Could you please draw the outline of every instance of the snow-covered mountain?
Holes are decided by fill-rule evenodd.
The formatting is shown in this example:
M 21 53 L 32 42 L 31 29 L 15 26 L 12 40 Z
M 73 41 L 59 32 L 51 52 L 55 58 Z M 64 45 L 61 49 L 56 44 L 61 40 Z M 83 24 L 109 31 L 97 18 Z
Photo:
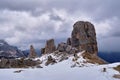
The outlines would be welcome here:
M 10 58 L 23 57 L 24 56 L 23 52 L 16 47 L 14 46 L 9 45 L 6 41 L 2 40 L 0 40 L 0 58 L 4 57 L 5 58 Z

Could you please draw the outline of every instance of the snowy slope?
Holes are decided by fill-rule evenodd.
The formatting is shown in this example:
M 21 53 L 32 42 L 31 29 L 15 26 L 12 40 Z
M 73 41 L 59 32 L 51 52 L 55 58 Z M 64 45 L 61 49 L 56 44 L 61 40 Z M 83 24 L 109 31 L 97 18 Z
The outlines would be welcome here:
M 88 66 L 99 65 L 96 63 L 97 64 L 88 63 L 86 59 L 84 59 L 82 55 L 84 52 L 84 51 L 77 53 L 77 58 L 78 56 L 77 60 L 75 60 L 76 58 L 72 55 L 61 55 L 63 54 L 59 55 L 55 55 L 54 53 L 43 55 L 42 57 L 38 58 L 35 59 L 37 60 L 41 60 L 42 62 L 41 66 L 44 67 L 45 67 L 45 62 L 47 62 L 48 56 L 52 56 L 52 58 L 56 60 L 57 63 L 54 63 L 56 64 L 54 65 L 59 64 L 65 65 L 64 66 L 66 65 L 70 67 L 77 67 Z M 64 58 L 62 57 L 66 57 L 69 59 L 63 60 L 63 61 L 62 63 L 61 58 Z M 74 58 L 74 62 L 73 60 Z M 63 63 L 64 63 L 65 64 L 63 64 Z
M 54 52 L 53 54 L 45 55 L 38 59 L 43 60 L 43 63 L 40 65 L 43 67 L 54 67 L 54 66 L 59 68 L 59 67 L 63 68 L 61 67 L 65 68 L 64 67 L 68 68 L 72 68 L 75 64 L 75 67 L 79 67 L 88 66 L 98 65 L 97 64 L 85 63 L 83 62 L 87 61 L 80 55 L 83 53 L 84 53 L 84 51 L 80 53 L 78 53 L 79 58 L 77 59 L 79 60 L 73 61 L 74 57 L 75 56 L 69 55 L 67 55 L 68 57 L 69 58 L 60 62 L 58 61 L 62 58 L 60 58 L 61 56 L 58 57 L 54 55 Z M 50 55 L 58 62 L 53 65 L 51 65 L 45 66 L 45 62 L 46 62 L 48 56 L 50 56 Z M 79 62 L 79 64 L 76 63 Z
M 115 74 L 119 74 L 120 73 L 116 71 L 112 68 L 118 65 L 120 65 L 120 63 L 116 63 L 110 64 L 101 65 L 89 63 L 85 63 L 86 60 L 80 55 L 84 52 L 80 52 L 82 53 L 78 53 L 79 59 L 74 62 L 71 60 L 75 57 L 72 56 L 68 56 L 70 57 L 66 60 L 59 62 L 59 58 L 57 57 L 53 54 L 45 55 L 40 58 L 36 58 L 41 60 L 44 62 L 40 65 L 44 68 L 37 68 L 31 69 L 33 68 L 25 69 L 0 69 L 0 80 L 118 80 L 120 79 L 113 78 L 114 73 Z M 50 55 L 56 59 L 58 63 L 53 64 L 55 65 L 50 65 L 46 66 L 44 65 L 45 61 L 46 63 L 47 57 Z M 14 72 L 19 70 L 23 70 L 23 71 L 19 73 L 16 73 Z M 103 72 L 103 68 L 106 68 L 106 72 Z M 73 65 L 75 64 L 76 64 L 76 65 L 75 67 L 70 67 Z M 78 62 L 80 63 L 78 64 L 75 63 Z
M 119 64 L 120 64 L 120 63 L 116 63 L 107 65 L 95 66 L 86 67 L 82 67 L 78 68 L 80 67 L 70 68 L 67 64 L 66 66 L 66 62 L 61 62 L 61 63 L 51 66 L 40 69 L 22 69 L 23 71 L 20 73 L 14 73 L 14 71 L 19 70 L 21 69 L 2 69 L 0 71 L 0 80 L 118 80 L 120 79 L 116 79 L 112 77 L 114 74 L 118 74 L 119 73 L 111 68 Z M 102 72 L 102 71 L 105 66 L 107 68 L 107 72 Z

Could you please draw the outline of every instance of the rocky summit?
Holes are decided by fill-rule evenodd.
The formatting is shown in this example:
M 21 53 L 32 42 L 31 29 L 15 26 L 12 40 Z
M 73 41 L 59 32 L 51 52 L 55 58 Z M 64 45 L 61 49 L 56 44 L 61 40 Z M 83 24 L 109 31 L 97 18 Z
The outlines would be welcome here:
M 72 29 L 71 37 L 67 39 L 67 42 L 66 43 L 62 42 L 58 44 L 57 48 L 55 48 L 54 39 L 48 40 L 46 43 L 46 44 L 45 48 L 43 48 L 41 49 L 41 53 L 51 53 L 57 50 L 60 52 L 66 52 L 72 54 L 85 50 L 87 52 L 85 53 L 95 54 L 95 56 L 98 52 L 97 44 L 96 35 L 95 29 L 93 24 L 89 22 L 81 21 L 77 21 L 73 26 L 73 31 Z
M 42 48 L 42 53 L 49 53 L 47 54 L 43 54 L 40 59 L 41 63 L 42 61 L 41 65 L 46 66 L 50 65 L 50 64 L 52 65 L 57 63 L 68 59 L 72 59 L 73 63 L 75 64 L 71 66 L 71 67 L 82 66 L 90 63 L 91 64 L 104 64 L 108 62 L 106 62 L 97 56 L 98 50 L 97 45 L 96 34 L 94 26 L 92 23 L 83 21 L 77 21 L 73 26 L 73 31 L 72 29 L 71 37 L 67 39 L 67 41 L 66 42 L 62 42 L 58 44 L 57 48 L 55 50 L 54 44 L 54 40 L 52 39 L 53 40 L 48 40 L 46 43 L 46 47 L 44 48 Z M 83 65 L 80 64 L 83 62 Z M 80 60 L 82 61 L 77 61 Z M 70 58 L 71 57 L 73 58 Z M 83 59 L 85 60 L 82 60 Z
M 73 30 L 71 36 L 71 43 L 72 47 L 75 47 L 80 51 L 84 50 L 89 53 L 93 54 L 97 54 L 98 52 L 97 44 L 96 35 L 95 29 L 93 24 L 92 24 L 89 22 L 80 21 L 76 22 L 73 26 Z M 70 43 L 70 39 L 68 39 L 69 45 Z

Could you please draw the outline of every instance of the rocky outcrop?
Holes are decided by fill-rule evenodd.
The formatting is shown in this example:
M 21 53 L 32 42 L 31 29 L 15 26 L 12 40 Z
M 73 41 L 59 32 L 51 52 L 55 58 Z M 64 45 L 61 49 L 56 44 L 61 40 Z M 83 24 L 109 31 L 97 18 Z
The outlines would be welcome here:
M 37 53 L 36 53 L 34 48 L 32 44 L 30 47 L 30 52 L 28 56 L 30 58 L 36 58 L 37 57 Z
M 72 66 L 74 66 L 79 65 L 77 66 L 81 66 L 81 62 L 83 61 L 79 61 L 81 58 L 85 59 L 83 62 L 84 63 L 91 63 L 95 64 L 97 63 L 101 64 L 106 63 L 96 55 L 98 51 L 96 38 L 96 34 L 95 30 L 94 25 L 89 22 L 79 21 L 74 24 L 72 33 L 70 38 L 68 38 L 66 43 L 62 42 L 58 44 L 57 49 L 54 42 L 54 39 L 47 40 L 46 43 L 45 47 L 41 49 L 41 54 L 45 54 L 46 54 L 45 56 L 43 55 L 43 56 L 41 59 L 35 60 L 34 58 L 38 57 L 38 56 L 33 46 L 32 44 L 30 47 L 30 52 L 24 51 L 24 52 L 28 58 L 23 58 L 25 56 L 23 54 L 19 49 L 16 48 L 18 47 L 11 46 L 6 42 L 4 40 L 0 40 L 0 68 L 21 68 L 37 66 L 37 67 L 42 68 L 40 65 L 41 64 L 45 64 L 47 66 L 51 64 L 51 65 L 61 61 L 69 59 L 69 57 L 73 58 L 72 61 L 75 62 L 75 65 Z M 11 60 L 11 57 L 15 57 L 13 58 Z M 19 59 L 20 55 L 22 58 L 20 58 Z M 43 58 L 44 57 L 45 60 L 43 60 Z M 51 53 L 52 54 L 47 54 L 49 53 Z M 77 53 L 80 52 L 82 53 Z M 30 54 L 27 54 L 28 53 Z M 86 62 L 85 61 L 86 60 Z
M 97 54 L 98 51 L 96 38 L 96 34 L 95 30 L 94 25 L 89 22 L 79 21 L 75 23 L 73 27 L 73 32 L 72 30 L 71 38 L 68 38 L 66 43 L 62 43 L 58 44 L 57 50 L 59 50 L 61 52 L 73 53 L 73 54 L 77 52 L 85 50 L 87 53 L 96 54 Z
M 67 45 L 71 45 L 71 38 L 68 38 L 67 41 Z
M 51 57 L 53 56 L 48 56 L 47 62 L 45 64 L 47 67 L 50 63 L 51 64 L 57 63 L 56 62 L 54 58 Z
M 2 68 L 6 66 L 8 61 L 8 59 L 2 58 L 1 57 L 0 67 Z
M 96 33 L 95 30 L 94 25 L 89 22 L 80 21 L 76 22 L 73 26 L 73 30 L 71 36 L 71 38 L 68 38 L 66 43 L 62 43 L 64 42 L 58 44 L 57 49 L 55 48 L 54 39 L 48 40 L 46 43 L 46 44 L 45 48 L 43 48 L 41 49 L 41 53 L 51 53 L 55 51 L 56 50 L 60 52 L 64 52 L 72 54 L 85 50 L 87 52 L 85 53 L 97 54 L 98 52 L 96 37 Z
M 72 47 L 72 46 L 62 42 L 63 43 L 58 44 L 57 50 L 60 52 L 66 52 L 70 54 L 73 54 L 78 52 L 78 49 L 74 47 Z
M 41 54 L 44 54 L 45 52 L 45 48 L 41 48 Z
M 23 58 L 15 59 L 8 59 L 2 58 L 0 61 L 0 68 L 25 68 L 34 67 L 38 65 L 40 65 L 41 61 L 37 60 L 27 59 Z
M 54 52 L 56 49 L 55 42 L 54 44 L 54 39 L 51 39 L 46 41 L 46 45 L 44 49 L 43 47 L 41 50 L 42 54 L 45 54 Z
M 59 50 L 59 52 L 64 52 L 66 50 L 67 44 L 62 42 L 59 44 L 58 45 L 57 50 Z
M 79 51 L 85 50 L 89 53 L 93 54 L 97 54 L 98 51 L 96 38 L 96 34 L 95 30 L 94 25 L 89 22 L 79 21 L 75 23 L 73 27 L 73 30 L 71 35 L 72 39 L 71 37 L 71 43 L 72 47 L 76 47 Z

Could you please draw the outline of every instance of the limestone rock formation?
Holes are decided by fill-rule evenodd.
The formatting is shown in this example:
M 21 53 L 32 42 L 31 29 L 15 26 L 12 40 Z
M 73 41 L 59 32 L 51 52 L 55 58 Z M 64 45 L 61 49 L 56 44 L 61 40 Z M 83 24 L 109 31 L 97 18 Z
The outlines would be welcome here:
M 79 51 L 84 50 L 85 50 L 89 53 L 93 54 L 97 54 L 98 51 L 96 38 L 96 34 L 95 30 L 94 25 L 89 22 L 79 21 L 75 23 L 73 27 L 73 30 L 71 35 L 72 39 L 71 37 L 71 43 L 72 47 L 76 47 Z
M 8 59 L 2 58 L 0 62 L 0 68 L 4 68 L 5 67 L 7 62 L 8 62 Z
M 49 39 L 51 40 L 47 40 L 46 43 L 46 44 L 45 48 L 42 49 L 42 53 L 43 51 L 46 55 L 46 53 L 51 53 L 55 51 L 56 49 L 55 42 L 54 44 L 54 39 Z
M 71 45 L 71 38 L 68 38 L 67 41 L 67 45 Z
M 78 49 L 74 47 L 71 47 L 73 46 L 66 44 L 68 43 L 60 42 L 62 43 L 58 44 L 57 50 L 60 52 L 66 52 L 70 54 L 74 54 L 74 53 L 78 52 Z
M 36 58 L 37 56 L 37 55 L 33 46 L 34 45 L 30 45 L 30 52 L 28 56 L 30 58 Z
M 55 51 L 56 50 L 58 50 L 60 52 L 64 52 L 72 54 L 73 52 L 73 54 L 84 50 L 88 53 L 95 54 L 99 53 L 98 52 L 96 37 L 96 33 L 95 30 L 94 25 L 89 22 L 79 21 L 77 22 L 73 25 L 73 32 L 72 30 L 71 38 L 68 38 L 66 43 L 62 43 L 64 42 L 58 44 L 57 49 L 56 48 L 54 43 L 54 39 L 51 39 L 46 42 L 46 44 L 45 48 L 42 48 L 41 51 L 42 54 L 47 53 L 51 53 Z
M 59 44 L 58 45 L 57 50 L 61 51 L 59 52 L 64 52 L 67 46 L 67 44 L 62 42 Z
M 24 68 L 35 67 L 40 64 L 41 61 L 29 59 L 22 58 L 14 59 L 7 59 L 3 58 L 1 59 L 0 60 L 0 68 Z
M 54 58 L 51 57 L 53 56 L 48 56 L 47 62 L 45 64 L 47 67 L 50 63 L 51 64 L 57 63 L 56 62 Z
M 45 48 L 41 48 L 41 54 L 44 54 L 45 52 Z

